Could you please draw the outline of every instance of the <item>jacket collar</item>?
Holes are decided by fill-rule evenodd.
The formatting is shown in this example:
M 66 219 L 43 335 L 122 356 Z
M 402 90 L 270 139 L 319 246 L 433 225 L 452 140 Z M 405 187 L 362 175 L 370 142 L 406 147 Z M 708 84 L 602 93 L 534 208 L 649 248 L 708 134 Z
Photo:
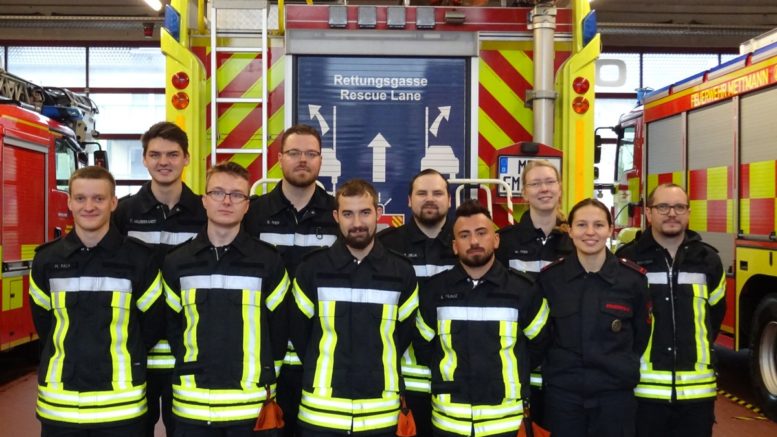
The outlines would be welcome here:
M 618 274 L 618 260 L 609 250 L 605 250 L 605 260 L 601 268 L 598 272 L 594 273 L 606 281 L 611 284 L 615 284 Z M 565 259 L 564 266 L 563 277 L 570 281 L 586 274 L 587 273 L 581 264 L 575 250 Z
M 237 249 L 242 255 L 247 256 L 252 254 L 252 247 L 251 243 L 252 237 L 241 228 L 233 241 L 227 246 Z M 214 247 L 210 241 L 207 234 L 207 224 L 204 229 L 198 233 L 196 237 L 192 241 L 191 251 L 194 253 L 199 253 L 204 250 Z
M 636 245 L 637 252 L 642 253 L 650 252 L 656 250 L 663 250 L 664 248 L 654 238 L 651 227 L 647 227 L 643 232 L 639 239 L 637 240 Z M 686 229 L 684 239 L 681 246 L 691 243 L 700 242 L 702 237 L 697 232 Z
M 416 222 L 415 218 L 411 217 L 410 221 L 406 224 L 410 240 L 414 243 L 422 242 L 428 239 L 427 235 L 421 230 Z M 445 247 L 450 247 L 452 243 L 452 220 L 447 216 L 445 223 L 438 234 L 434 239 L 439 240 Z
M 283 180 L 276 185 L 276 186 L 271 192 L 267 194 L 269 202 L 269 211 L 270 215 L 274 215 L 286 209 L 290 209 L 296 212 L 296 210 L 290 201 L 284 196 L 282 189 Z M 331 211 L 333 208 L 332 198 L 324 189 L 317 185 L 313 195 L 305 207 L 313 209 Z
M 141 212 L 146 213 L 155 208 L 160 202 L 156 199 L 151 190 L 151 180 L 142 185 L 140 189 L 136 194 Z M 187 211 L 195 211 L 202 206 L 200 196 L 197 195 L 183 182 L 181 196 L 176 206 L 184 208 Z
M 119 250 L 123 242 L 124 238 L 116 228 L 112 224 L 107 233 L 93 249 L 102 249 L 109 253 L 113 253 Z M 69 257 L 81 249 L 85 248 L 85 246 L 76 233 L 75 229 L 67 234 L 63 240 L 64 244 L 65 255 Z
M 478 280 L 489 282 L 495 285 L 499 286 L 503 285 L 504 280 L 507 270 L 496 258 L 490 269 Z M 451 270 L 455 283 L 458 283 L 463 281 L 467 281 L 471 279 L 462 265 L 460 260 Z
M 541 238 L 546 238 L 556 234 L 562 235 L 564 233 L 557 228 L 562 224 L 562 223 L 557 220 L 556 227 L 551 231 L 550 235 L 545 235 L 542 229 L 535 227 L 531 219 L 530 212 L 527 210 L 521 217 L 520 222 L 514 225 L 517 232 L 517 237 L 519 241 L 525 243 L 533 240 L 538 237 Z
M 343 239 L 339 238 L 331 247 L 329 253 L 335 268 L 340 269 L 355 261 L 355 259 L 348 249 Z M 361 263 L 370 266 L 377 271 L 384 267 L 383 262 L 387 254 L 385 247 L 376 239 L 371 250 Z

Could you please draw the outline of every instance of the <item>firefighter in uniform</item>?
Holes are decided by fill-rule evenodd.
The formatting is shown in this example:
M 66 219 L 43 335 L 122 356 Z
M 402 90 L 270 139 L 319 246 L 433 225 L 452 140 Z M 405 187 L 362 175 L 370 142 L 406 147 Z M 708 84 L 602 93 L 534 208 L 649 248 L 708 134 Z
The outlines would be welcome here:
M 155 247 L 162 258 L 172 248 L 192 238 L 203 228 L 206 221 L 205 213 L 200 197 L 196 195 L 183 183 L 181 176 L 185 166 L 189 164 L 188 141 L 186 133 L 178 126 L 169 122 L 159 122 L 150 127 L 141 138 L 143 149 L 143 163 L 152 179 L 143 185 L 137 193 L 120 199 L 118 206 L 113 215 L 113 221 L 120 233 L 139 239 Z M 153 437 L 155 427 L 160 415 L 160 397 L 162 417 L 167 436 L 172 437 L 174 433 L 174 419 L 172 413 L 172 370 L 175 363 L 167 339 L 162 339 L 148 353 L 147 388 L 148 413 L 146 437 Z
M 568 227 L 565 216 L 561 210 L 561 179 L 557 168 L 547 160 L 531 160 L 526 166 L 521 175 L 524 198 L 528 201 L 529 209 L 522 216 L 518 224 L 499 229 L 500 245 L 496 252 L 497 259 L 504 265 L 527 273 L 535 279 L 543 267 L 572 252 L 574 248 L 568 236 Z M 531 413 L 533 420 L 539 424 L 544 425 L 543 401 L 541 388 L 542 382 L 541 372 L 537 369 L 531 373 Z
M 42 347 L 38 379 L 37 415 L 42 423 L 42 436 L 69 436 L 134 437 L 144 434 L 146 407 L 146 352 L 164 333 L 162 290 L 158 261 L 153 248 L 137 240 L 123 236 L 110 224 L 110 215 L 117 203 L 114 178 L 102 167 L 85 167 L 74 172 L 69 181 L 68 206 L 74 217 L 74 229 L 63 238 L 39 247 L 33 260 L 30 276 L 30 295 L 33 319 Z
M 293 277 L 304 255 L 317 248 L 331 246 L 337 238 L 338 229 L 333 217 L 334 198 L 316 183 L 322 163 L 320 134 L 313 128 L 302 123 L 286 129 L 281 138 L 281 150 L 278 157 L 283 176 L 281 182 L 269 193 L 252 199 L 245 220 L 244 227 L 249 234 L 275 246 L 281 252 L 288 274 Z M 296 418 L 301 396 L 302 368 L 297 353 L 289 342 L 278 384 L 278 401 L 284 413 L 286 424 L 284 432 L 287 437 L 296 435 Z
M 386 249 L 375 238 L 377 223 L 377 194 L 372 186 L 363 180 L 354 179 L 337 188 L 335 216 L 343 237 L 330 248 L 319 250 L 307 255 L 298 269 L 293 288 L 296 310 L 292 312 L 291 336 L 304 368 L 302 397 L 299 413 L 299 432 L 303 437 L 348 435 L 395 436 L 400 409 L 401 382 L 399 371 L 400 355 L 409 345 L 418 304 L 418 292 L 413 267 L 405 258 Z
M 244 436 L 267 435 L 277 428 L 264 428 L 258 418 L 265 403 L 275 397 L 276 375 L 283 357 L 287 340 L 286 317 L 282 303 L 290 283 L 280 256 L 274 247 L 250 236 L 241 229 L 241 222 L 248 208 L 250 183 L 248 171 L 237 164 L 229 162 L 211 167 L 206 182 L 206 193 L 202 199 L 208 218 L 207 227 L 193 239 L 172 250 L 166 258 L 162 269 L 168 312 L 168 335 L 176 360 L 173 389 L 173 412 L 177 418 L 176 437 Z
M 617 258 L 605 247 L 612 230 L 612 221 L 608 208 L 596 199 L 585 199 L 573 207 L 569 214 L 570 236 L 576 249 L 574 253 L 547 266 L 537 278 L 550 307 L 550 325 L 552 338 L 542 365 L 545 402 L 545 421 L 554 437 L 625 437 L 634 435 L 636 403 L 633 391 L 639 379 L 639 358 L 644 351 L 650 335 L 650 301 L 644 269 L 629 261 Z
M 423 284 L 430 276 L 451 268 L 458 262 L 451 248 L 452 234 L 452 226 L 447 216 L 451 204 L 447 181 L 437 170 L 425 169 L 413 177 L 410 183 L 408 203 L 413 215 L 412 221 L 399 227 L 390 227 L 380 232 L 376 238 L 387 248 L 402 254 L 412 262 L 419 283 L 419 293 L 424 289 Z M 412 343 L 402 356 L 401 369 L 408 407 L 412 410 L 419 436 L 430 436 L 432 431 L 431 426 L 431 369 L 419 362 L 416 350 L 427 345 L 415 331 Z
M 640 382 L 635 391 L 638 400 L 637 429 L 640 436 L 675 436 L 692 437 L 711 436 L 714 422 L 714 406 L 716 395 L 716 370 L 712 345 L 719 331 L 725 312 L 725 275 L 720 258 L 714 248 L 701 241 L 700 235 L 687 229 L 690 212 L 687 195 L 680 185 L 662 184 L 655 188 L 648 197 L 646 214 L 650 227 L 636 240 L 618 251 L 618 255 L 632 260 L 646 269 L 653 302 L 654 327 L 649 346 L 642 358 Z
M 489 212 L 474 199 L 459 205 L 453 227 L 453 248 L 459 259 L 456 266 L 429 279 L 421 293 L 421 304 L 417 322 L 419 333 L 434 346 L 429 365 L 433 370 L 432 388 L 433 424 L 435 436 L 514 436 L 521 425 L 531 363 L 529 345 L 539 350 L 547 333 L 545 326 L 550 310 L 529 275 L 505 267 L 495 259 L 494 252 L 499 243 Z

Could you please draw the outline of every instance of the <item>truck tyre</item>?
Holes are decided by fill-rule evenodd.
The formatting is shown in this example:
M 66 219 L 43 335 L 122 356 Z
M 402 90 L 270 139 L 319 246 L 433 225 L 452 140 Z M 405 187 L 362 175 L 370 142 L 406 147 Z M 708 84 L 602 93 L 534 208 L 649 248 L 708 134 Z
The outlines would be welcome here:
M 759 303 L 754 313 L 751 329 L 751 355 L 750 359 L 751 377 L 756 393 L 760 399 L 760 405 L 765 415 L 771 419 L 777 421 L 777 293 L 773 293 L 764 297 Z

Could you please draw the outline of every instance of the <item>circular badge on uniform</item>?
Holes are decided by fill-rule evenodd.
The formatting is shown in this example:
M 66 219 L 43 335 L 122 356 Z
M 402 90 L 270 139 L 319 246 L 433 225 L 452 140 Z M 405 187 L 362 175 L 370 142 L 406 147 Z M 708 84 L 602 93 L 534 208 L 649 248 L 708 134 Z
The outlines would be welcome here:
M 622 329 L 622 323 L 620 319 L 615 319 L 611 324 L 611 328 L 612 332 L 616 333 L 621 331 Z

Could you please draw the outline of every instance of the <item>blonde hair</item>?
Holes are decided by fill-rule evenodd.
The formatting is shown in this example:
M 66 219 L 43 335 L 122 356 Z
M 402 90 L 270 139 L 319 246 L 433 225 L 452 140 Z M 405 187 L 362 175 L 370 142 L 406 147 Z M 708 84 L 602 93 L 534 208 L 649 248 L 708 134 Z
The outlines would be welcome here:
M 562 182 L 560 172 L 550 161 L 542 159 L 529 161 L 524 168 L 521 177 L 522 186 L 526 186 L 528 174 L 532 169 L 543 167 L 552 168 L 560 185 Z M 561 208 L 561 198 L 560 196 L 556 208 L 557 228 L 564 232 L 568 231 L 568 226 L 567 219 Z M 531 205 L 529 207 L 531 210 Z

